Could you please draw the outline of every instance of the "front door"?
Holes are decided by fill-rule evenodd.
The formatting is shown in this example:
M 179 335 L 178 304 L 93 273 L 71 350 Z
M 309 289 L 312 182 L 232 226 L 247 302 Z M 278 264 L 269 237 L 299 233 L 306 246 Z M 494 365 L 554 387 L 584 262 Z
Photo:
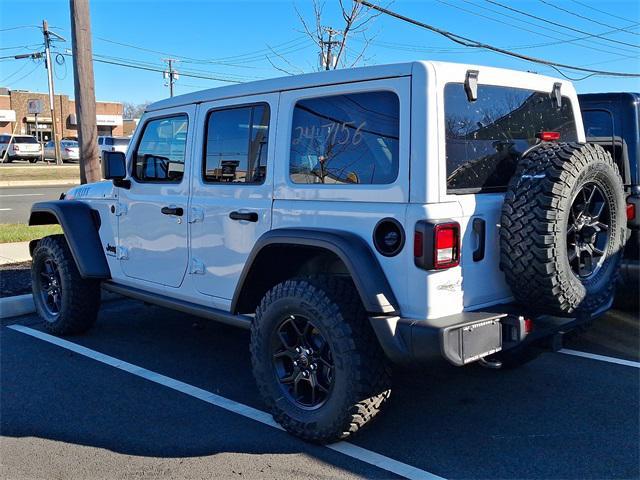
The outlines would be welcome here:
M 167 110 L 146 118 L 140 133 L 134 141 L 128 164 L 130 168 L 131 189 L 120 188 L 119 236 L 118 255 L 125 276 L 177 288 L 182 282 L 188 265 L 188 231 L 187 214 L 191 165 L 191 139 L 195 115 L 195 105 Z
M 196 287 L 200 292 L 220 299 L 221 305 L 232 298 L 237 283 L 248 256 L 257 239 L 271 227 L 271 218 L 275 129 L 271 126 L 277 110 L 278 94 L 268 94 L 207 103 L 199 107 L 198 136 L 194 150 L 194 158 L 203 163 L 194 166 L 199 172 L 195 174 L 192 182 L 191 235 L 191 269 Z

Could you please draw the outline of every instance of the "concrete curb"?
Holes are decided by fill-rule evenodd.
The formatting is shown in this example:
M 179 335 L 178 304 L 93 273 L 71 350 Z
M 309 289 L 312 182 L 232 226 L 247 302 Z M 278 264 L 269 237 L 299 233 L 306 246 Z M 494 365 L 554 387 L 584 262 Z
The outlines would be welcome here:
M 8 181 L 0 181 L 0 187 L 17 187 L 40 186 L 61 186 L 78 185 L 80 184 L 79 180 L 10 180 Z
M 32 294 L 26 294 L 10 297 L 0 298 L 0 319 L 5 319 L 30 314 L 35 312 L 35 307 Z M 102 302 L 111 301 L 123 298 L 125 298 L 120 295 L 102 290 Z

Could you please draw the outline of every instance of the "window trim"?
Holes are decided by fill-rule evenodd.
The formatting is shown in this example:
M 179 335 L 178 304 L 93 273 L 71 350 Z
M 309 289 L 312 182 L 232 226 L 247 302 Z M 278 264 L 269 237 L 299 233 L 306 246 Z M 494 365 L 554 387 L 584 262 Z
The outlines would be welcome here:
M 444 126 L 446 124 L 447 112 L 445 93 L 446 87 L 452 84 L 464 87 L 464 83 L 459 81 L 448 81 L 442 87 L 442 114 L 444 142 L 444 175 L 443 177 L 445 196 L 452 196 L 473 194 L 486 193 L 505 193 L 508 189 L 508 184 L 503 186 L 477 187 L 448 188 L 447 181 L 449 175 L 448 168 L 446 151 L 448 143 L 446 133 Z M 478 88 L 483 87 L 496 87 L 515 90 L 520 90 L 535 93 L 539 93 L 551 95 L 549 91 L 526 88 L 509 85 L 486 83 L 478 84 Z M 578 139 L 578 128 L 577 128 L 575 111 L 570 97 L 562 95 L 562 105 L 567 104 L 573 118 L 576 136 Z M 535 144 L 531 145 L 523 153 L 527 151 L 540 143 L 538 140 Z M 472 103 L 468 99 L 466 103 Z
M 141 131 L 136 140 L 136 144 L 131 156 L 129 176 L 140 184 L 167 184 L 178 185 L 182 183 L 185 177 L 184 173 L 179 181 L 155 180 L 143 180 L 138 178 L 136 174 L 136 162 L 140 145 L 149 124 L 154 121 L 180 117 L 186 117 L 187 123 L 187 138 L 185 141 L 185 159 L 184 164 L 186 167 L 187 159 L 187 152 L 190 120 L 188 112 L 179 112 L 162 116 L 153 117 L 145 120 Z
M 206 176 L 206 163 L 209 125 L 211 116 L 215 113 L 228 110 L 233 110 L 250 107 L 265 106 L 269 113 L 268 122 L 267 151 L 267 164 L 268 166 L 269 144 L 269 137 L 272 131 L 272 126 L 271 105 L 266 101 L 257 101 L 248 103 L 228 105 L 218 107 L 214 107 L 206 111 L 204 126 L 204 131 L 201 164 L 201 180 L 204 185 L 213 185 L 236 186 L 240 185 L 251 186 L 261 186 L 265 184 L 267 176 L 266 172 L 262 182 L 258 183 L 253 182 L 249 183 L 245 182 L 223 182 L 208 180 Z M 251 119 L 253 121 L 253 111 Z M 249 134 L 249 143 L 251 138 Z
M 292 103 L 292 107 L 289 113 L 289 130 L 287 139 L 287 163 L 285 171 L 286 184 L 291 187 L 296 189 L 301 188 L 342 188 L 353 189 L 353 186 L 381 188 L 388 188 L 396 184 L 401 177 L 401 171 L 400 166 L 401 162 L 402 104 L 402 97 L 399 91 L 393 88 L 383 86 L 376 88 L 348 91 L 330 91 L 323 94 L 312 94 L 298 97 Z M 296 107 L 300 102 L 305 101 L 330 97 L 341 97 L 360 94 L 370 94 L 372 93 L 389 93 L 394 95 L 397 101 L 398 135 L 398 151 L 395 177 L 390 182 L 380 183 L 337 183 L 333 184 L 321 183 L 302 183 L 294 182 L 291 177 L 291 147 L 293 136 L 294 126 L 293 117 Z M 409 133 L 411 128 L 409 124 Z

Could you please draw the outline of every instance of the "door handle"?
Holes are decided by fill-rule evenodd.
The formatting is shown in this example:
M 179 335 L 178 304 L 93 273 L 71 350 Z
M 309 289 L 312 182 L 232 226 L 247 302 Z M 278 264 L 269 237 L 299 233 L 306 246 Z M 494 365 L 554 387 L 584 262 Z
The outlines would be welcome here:
M 182 216 L 184 212 L 183 208 L 179 207 L 171 206 L 166 206 L 161 208 L 161 213 L 165 215 L 169 215 Z
M 257 222 L 258 220 L 258 214 L 255 212 L 242 212 L 234 211 L 229 214 L 229 218 L 233 220 L 238 220 L 238 221 L 242 220 L 252 222 Z
M 473 218 L 472 228 L 473 232 L 477 235 L 478 239 L 478 244 L 477 248 L 473 251 L 473 261 L 476 262 L 483 260 L 485 255 L 486 229 L 486 223 L 484 219 L 478 218 Z

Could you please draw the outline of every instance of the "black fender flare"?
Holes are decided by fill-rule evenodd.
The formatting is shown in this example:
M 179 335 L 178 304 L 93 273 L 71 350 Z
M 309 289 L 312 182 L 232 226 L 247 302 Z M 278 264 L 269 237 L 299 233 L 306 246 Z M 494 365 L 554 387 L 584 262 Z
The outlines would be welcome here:
M 98 232 L 100 219 L 96 211 L 90 208 L 88 204 L 73 200 L 60 200 L 56 201 L 38 202 L 33 204 L 29 220 L 29 226 L 57 224 L 61 226 L 79 272 L 83 278 L 98 279 L 111 279 L 110 271 Z M 31 252 L 36 245 L 31 243 L 30 248 Z
M 281 245 L 299 245 L 324 249 L 334 254 L 343 262 L 351 276 L 365 308 L 368 313 L 379 315 L 392 315 L 400 313 L 397 301 L 383 270 L 373 252 L 365 240 L 354 233 L 330 229 L 296 228 L 282 228 L 268 231 L 258 239 L 248 257 L 235 290 L 231 306 L 232 314 L 237 311 L 242 293 L 244 288 L 251 288 L 251 285 L 245 285 L 255 261 L 266 247 L 276 244 Z

